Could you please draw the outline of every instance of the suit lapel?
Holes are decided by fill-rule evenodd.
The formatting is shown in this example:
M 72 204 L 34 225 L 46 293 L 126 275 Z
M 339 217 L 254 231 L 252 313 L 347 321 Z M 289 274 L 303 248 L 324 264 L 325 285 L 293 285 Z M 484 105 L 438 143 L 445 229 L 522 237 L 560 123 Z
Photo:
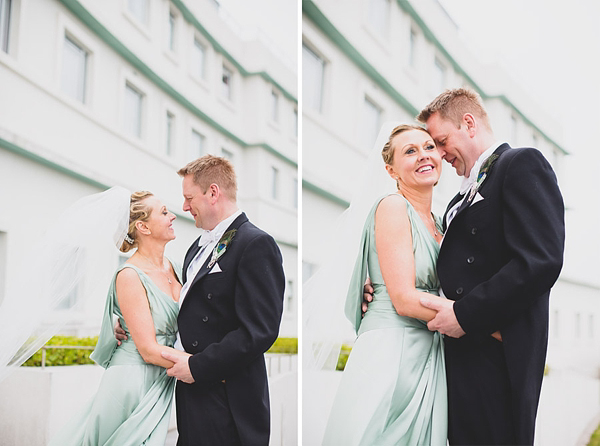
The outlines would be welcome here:
M 208 267 L 208 265 L 212 256 L 212 252 L 207 258 L 201 268 L 196 275 L 190 287 L 190 289 L 199 281 L 205 276 L 207 275 L 210 270 Z M 231 224 L 224 232 L 225 233 L 230 230 L 234 229 L 238 229 L 243 223 L 248 221 L 246 214 L 242 212 Z M 235 242 L 235 238 L 234 238 L 229 246 Z M 200 250 L 198 249 L 200 248 L 196 249 L 196 253 Z M 227 251 L 223 255 L 227 255 Z M 190 260 L 194 258 L 193 255 Z M 187 262 L 187 255 L 186 260 Z
M 187 282 L 187 270 L 192 260 L 197 254 L 199 252 L 200 248 L 198 244 L 201 237 L 198 237 L 190 247 L 187 252 L 184 259 L 183 269 L 182 274 L 183 272 L 183 283 Z
M 455 218 L 465 209 L 469 207 L 474 198 L 474 196 L 469 199 L 470 189 L 465 193 L 466 197 L 459 207 L 454 218 Z M 506 143 L 499 146 L 493 153 L 499 156 L 511 147 Z M 490 176 L 492 173 L 492 169 L 490 169 Z M 489 177 L 485 179 L 488 180 Z M 481 187 L 483 187 L 483 183 L 482 185 Z

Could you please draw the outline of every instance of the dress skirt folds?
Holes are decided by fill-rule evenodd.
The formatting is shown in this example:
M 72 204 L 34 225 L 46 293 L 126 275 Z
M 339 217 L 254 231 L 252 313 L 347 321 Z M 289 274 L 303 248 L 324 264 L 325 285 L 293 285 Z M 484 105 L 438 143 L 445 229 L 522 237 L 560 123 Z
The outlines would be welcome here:
M 409 446 L 422 445 L 444 446 L 447 442 L 447 394 L 442 337 L 438 332 L 430 332 L 423 321 L 398 315 L 383 282 L 375 245 L 375 212 L 380 201 L 379 199 L 368 216 L 363 232 L 361 248 L 350 286 L 345 312 L 357 328 L 358 336 L 342 376 L 325 432 L 323 445 L 359 445 L 372 446 L 405 445 Z M 417 289 L 434 294 L 438 294 L 439 284 L 435 268 L 439 245 L 429 232 L 410 203 L 406 201 L 408 214 L 411 224 Z M 361 318 L 362 289 L 368 274 L 374 286 L 374 298 L 364 318 Z
M 163 446 L 167 435 L 174 389 L 175 379 L 167 375 L 165 368 L 145 363 L 137 350 L 121 313 L 116 295 L 115 274 L 107 298 L 102 326 L 97 345 L 91 358 L 105 368 L 97 394 L 50 442 L 50 446 L 97 446 L 102 445 L 109 446 Z M 177 327 L 178 304 L 155 285 L 144 272 L 130 264 L 124 264 L 117 272 L 126 267 L 136 270 L 146 291 L 155 328 L 157 343 L 172 347 L 176 339 Z M 113 314 L 119 317 L 121 325 L 128 334 L 128 340 L 117 346 L 113 331 Z

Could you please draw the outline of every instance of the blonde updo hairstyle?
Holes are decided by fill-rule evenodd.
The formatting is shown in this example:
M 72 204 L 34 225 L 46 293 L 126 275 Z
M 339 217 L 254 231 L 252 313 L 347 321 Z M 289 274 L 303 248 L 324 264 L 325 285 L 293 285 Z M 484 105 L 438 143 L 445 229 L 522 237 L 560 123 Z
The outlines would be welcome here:
M 394 157 L 394 149 L 392 146 L 392 142 L 395 137 L 404 132 L 413 130 L 417 130 L 422 131 L 428 134 L 430 133 L 424 128 L 417 125 L 403 124 L 394 128 L 391 133 L 388 140 L 384 146 L 382 150 L 382 156 L 385 164 L 392 165 Z
M 130 201 L 130 208 L 129 223 L 127 235 L 121 246 L 120 251 L 125 253 L 138 246 L 138 241 L 137 237 L 136 224 L 139 221 L 147 222 L 149 218 L 152 210 L 145 202 L 145 200 L 154 195 L 148 191 L 140 191 L 132 193 Z M 134 243 L 130 243 L 131 240 Z

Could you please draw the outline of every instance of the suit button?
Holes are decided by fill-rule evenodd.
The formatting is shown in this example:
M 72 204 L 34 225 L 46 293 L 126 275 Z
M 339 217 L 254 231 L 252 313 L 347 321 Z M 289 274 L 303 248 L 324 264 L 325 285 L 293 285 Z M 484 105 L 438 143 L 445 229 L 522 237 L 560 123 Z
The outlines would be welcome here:
M 210 299 L 208 300 L 212 299 L 212 295 L 210 292 L 207 296 L 207 299 Z
M 476 235 L 477 231 L 477 228 L 475 227 L 473 227 L 471 231 L 472 236 L 473 235 Z
M 473 256 L 472 256 L 468 258 L 467 259 L 467 263 L 472 264 L 474 261 L 475 260 Z
M 456 289 L 456 294 L 460 295 L 461 294 L 462 294 L 464 290 L 463 289 L 462 287 L 458 287 L 460 288 Z
M 202 320 L 204 322 L 208 322 L 209 319 L 208 316 L 204 316 Z
M 192 344 L 193 347 L 197 347 L 198 345 L 198 341 L 194 341 Z

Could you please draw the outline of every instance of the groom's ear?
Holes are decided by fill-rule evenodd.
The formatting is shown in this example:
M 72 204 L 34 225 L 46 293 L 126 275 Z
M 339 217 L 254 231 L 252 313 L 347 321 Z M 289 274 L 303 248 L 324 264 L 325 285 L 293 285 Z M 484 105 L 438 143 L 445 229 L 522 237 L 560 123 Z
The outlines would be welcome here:
M 215 201 L 218 199 L 221 194 L 220 188 L 219 188 L 218 184 L 214 183 L 213 183 L 208 187 L 207 192 L 208 193 L 210 198 Z

